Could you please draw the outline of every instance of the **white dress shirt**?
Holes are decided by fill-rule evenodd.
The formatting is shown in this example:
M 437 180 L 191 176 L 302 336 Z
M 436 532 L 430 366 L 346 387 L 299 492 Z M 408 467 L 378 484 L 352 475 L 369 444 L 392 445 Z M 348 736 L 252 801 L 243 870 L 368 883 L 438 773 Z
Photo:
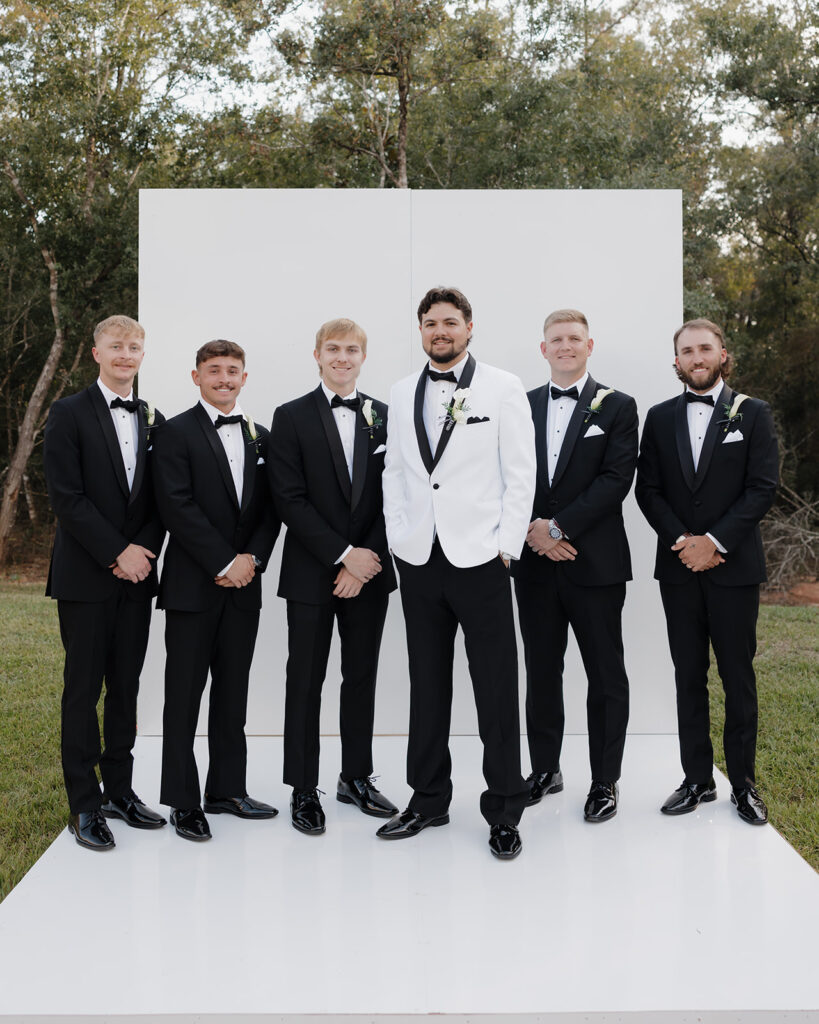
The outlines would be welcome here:
M 217 432 L 226 454 L 240 507 L 242 499 L 245 451 L 245 444 L 242 428 L 242 422 L 220 426 Z M 214 425 L 219 415 L 241 415 L 244 420 L 244 415 L 238 403 L 236 403 L 230 413 L 226 414 L 200 398 L 200 404 L 206 412 Z
M 97 383 L 102 393 L 110 412 L 117 436 L 126 474 L 129 491 L 132 487 L 136 465 L 138 446 L 138 423 L 137 418 L 138 412 L 130 412 L 122 407 L 110 408 L 111 401 L 119 397 L 125 400 L 133 400 L 133 389 L 127 396 L 120 396 L 105 385 L 99 378 Z
M 226 453 L 239 504 L 241 506 L 243 487 L 243 482 L 245 451 L 245 444 L 242 429 L 242 422 L 221 426 L 217 431 Z M 237 402 L 229 413 L 225 414 L 200 397 L 200 404 L 214 424 L 219 415 L 239 415 L 245 417 Z M 221 571 L 218 575 L 223 576 L 227 573 L 235 562 L 235 557 Z
M 329 389 L 322 380 L 321 387 L 331 407 L 341 441 L 349 476 L 352 482 L 355 434 L 356 426 L 356 412 L 344 406 L 332 407 L 332 400 L 337 394 Z M 354 388 L 348 395 L 338 396 L 344 399 L 356 399 L 358 390 Z
M 456 364 L 448 368 L 454 373 L 457 383 L 449 381 L 434 381 L 427 377 L 426 383 L 423 413 L 424 424 L 432 454 L 434 455 L 442 433 L 447 417 L 446 408 L 449 404 L 455 391 L 459 386 L 460 378 L 465 367 L 468 353 L 465 351 L 460 361 Z
M 687 403 L 687 419 L 691 449 L 695 472 L 697 470 L 706 432 L 716 411 L 717 400 L 725 382 L 720 378 L 713 388 L 702 395 L 713 396 L 714 404 L 713 408 L 702 402 L 693 402 Z M 725 555 L 726 550 L 712 533 L 706 533 L 707 537 L 713 541 L 719 551 Z M 690 387 L 686 386 L 686 391 L 694 391 Z
M 350 478 L 352 482 L 356 419 L 356 415 L 354 411 L 344 406 L 332 407 L 332 400 L 336 393 L 330 390 L 322 380 L 321 388 L 331 406 L 332 411 L 340 437 Z M 353 545 L 349 544 L 335 562 L 336 566 L 342 563 L 344 558 L 353 550 Z M 348 395 L 338 396 L 347 399 L 357 397 L 357 387 Z
M 562 446 L 571 417 L 577 406 L 579 399 L 565 398 L 552 399 L 550 390 L 547 406 L 547 461 L 548 477 L 551 485 Z M 568 387 L 576 387 L 579 396 L 588 379 L 588 370 L 579 380 Z M 548 386 L 567 390 L 550 379 Z

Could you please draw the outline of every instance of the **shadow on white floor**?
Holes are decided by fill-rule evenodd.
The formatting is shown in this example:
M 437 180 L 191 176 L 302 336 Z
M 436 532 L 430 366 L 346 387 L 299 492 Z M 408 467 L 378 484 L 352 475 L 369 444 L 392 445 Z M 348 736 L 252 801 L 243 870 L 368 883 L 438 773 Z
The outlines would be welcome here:
M 618 817 L 600 826 L 584 824 L 581 811 L 589 780 L 585 736 L 571 736 L 564 744 L 565 790 L 527 811 L 522 824 L 523 854 L 512 863 L 497 862 L 487 848 L 488 829 L 479 814 L 481 747 L 476 737 L 452 737 L 455 794 L 450 824 L 403 842 L 383 843 L 374 834 L 380 822 L 334 800 L 339 740 L 323 738 L 322 775 L 328 826 L 324 837 L 303 837 L 289 823 L 289 792 L 281 783 L 281 738 L 250 738 L 249 792 L 280 808 L 273 821 L 246 822 L 224 815 L 210 817 L 213 840 L 200 845 L 180 840 L 169 828 L 143 833 L 113 821 L 117 850 L 102 855 L 80 849 L 66 830 L 0 907 L 0 1020 L 43 1021 L 194 1021 L 315 1022 L 329 1019 L 384 1024 L 437 1014 L 461 1022 L 733 1022 L 819 1022 L 819 877 L 771 827 L 753 828 L 740 821 L 729 801 L 729 783 L 718 776 L 719 800 L 679 819 L 664 818 L 658 806 L 681 781 L 675 736 L 629 736 Z M 405 737 L 378 737 L 375 746 L 379 787 L 403 809 L 410 795 L 404 782 Z M 145 801 L 156 806 L 161 740 L 150 736 L 137 741 L 135 787 Z

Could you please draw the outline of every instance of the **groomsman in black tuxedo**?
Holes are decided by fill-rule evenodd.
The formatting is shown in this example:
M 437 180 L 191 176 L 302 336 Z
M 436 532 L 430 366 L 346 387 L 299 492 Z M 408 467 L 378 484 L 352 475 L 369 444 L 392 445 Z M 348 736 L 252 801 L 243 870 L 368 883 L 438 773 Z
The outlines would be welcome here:
M 634 477 L 638 445 L 638 417 L 634 398 L 595 382 L 586 366 L 594 346 L 584 313 L 564 308 L 547 316 L 541 350 L 551 369 L 551 382 L 529 393 L 537 449 L 537 486 L 527 543 L 513 573 L 527 669 L 527 731 L 532 768 L 529 804 L 564 788 L 559 762 L 564 728 L 563 671 L 569 625 L 576 638 L 588 679 L 587 714 L 592 784 L 583 810 L 587 822 L 605 822 L 617 813 L 618 787 L 629 712 L 629 686 L 624 661 L 621 620 L 627 581 L 632 578 L 629 548 L 621 509 Z
M 166 610 L 166 651 L 161 800 L 172 807 L 171 821 L 180 837 L 198 842 L 212 837 L 202 806 L 193 746 L 201 697 L 210 671 L 211 681 L 208 728 L 209 766 L 204 795 L 204 811 L 254 819 L 273 818 L 276 809 L 247 795 L 245 726 L 248 684 L 261 607 L 261 577 L 280 529 L 268 491 L 265 464 L 268 448 L 268 430 L 255 424 L 239 407 L 239 394 L 247 378 L 244 349 L 231 341 L 217 340 L 200 347 L 192 377 L 202 396 L 193 408 L 169 420 L 157 434 L 154 452 L 156 494 L 160 512 L 169 534 L 157 605 Z
M 729 368 L 729 358 L 720 326 L 700 318 L 686 323 L 674 335 L 676 371 L 685 388 L 682 394 L 650 409 L 643 429 L 635 495 L 644 514 L 658 536 L 654 577 L 659 581 L 675 675 L 680 748 L 685 779 L 660 809 L 671 816 L 691 812 L 701 803 L 716 800 L 707 685 L 709 643 L 713 646 L 725 694 L 724 751 L 734 804 L 742 821 L 759 826 L 767 822 L 767 809 L 755 787 L 755 757 L 758 715 L 754 661 L 760 584 L 767 579 L 759 523 L 772 504 L 778 481 L 778 447 L 770 409 L 766 403 L 734 392 L 722 379 Z
M 288 650 L 284 736 L 284 783 L 293 787 L 290 816 L 294 827 L 308 836 L 325 832 L 325 815 L 318 796 L 320 705 L 334 622 L 338 623 L 341 647 L 340 727 L 342 758 L 336 798 L 376 817 L 391 817 L 398 809 L 376 789 L 372 777 L 372 742 L 377 665 L 389 594 L 396 586 L 385 534 L 381 484 L 387 427 L 387 406 L 357 390 L 356 383 L 366 356 L 367 337 L 362 328 L 350 319 L 336 319 L 324 324 L 317 333 L 314 354 L 322 381 L 315 390 L 276 409 L 272 425 L 267 471 L 277 511 L 287 528 L 278 593 L 287 600 Z
M 52 404 L 45 430 L 44 462 L 48 489 L 57 524 L 46 593 L 56 599 L 65 658 L 61 737 L 62 764 L 70 811 L 68 828 L 81 846 L 96 850 L 112 849 L 116 843 L 104 817 L 119 818 L 135 828 L 161 828 L 166 820 L 143 804 L 132 788 L 133 747 L 136 735 L 137 692 L 148 639 L 152 598 L 156 591 L 155 562 L 165 536 L 153 500 L 149 451 L 152 430 L 163 422 L 162 414 L 133 394 L 133 384 L 144 356 L 144 329 L 128 316 L 114 315 L 96 325 L 92 354 L 99 367 L 99 378 L 88 389 Z M 105 680 L 103 728 L 104 748 L 101 752 L 96 707 Z M 101 795 L 95 769 L 98 763 L 105 792 Z
M 484 775 L 488 786 L 481 798 L 481 811 L 490 827 L 490 851 L 499 858 L 512 859 L 522 850 L 518 824 L 529 794 L 520 771 L 520 732 L 516 643 L 508 565 L 521 552 L 530 518 L 535 482 L 534 435 L 525 394 L 518 377 L 475 360 L 467 351 L 473 328 L 471 306 L 463 293 L 453 288 L 432 288 L 417 307 L 422 344 L 430 360 L 421 373 L 407 377 L 392 388 L 383 490 L 387 537 L 398 566 L 407 637 L 411 694 L 407 779 L 414 792 L 407 809 L 377 831 L 380 838 L 395 840 L 414 836 L 426 828 L 448 824 L 452 790 L 449 746 L 454 644 L 458 624 L 463 630 L 484 750 Z

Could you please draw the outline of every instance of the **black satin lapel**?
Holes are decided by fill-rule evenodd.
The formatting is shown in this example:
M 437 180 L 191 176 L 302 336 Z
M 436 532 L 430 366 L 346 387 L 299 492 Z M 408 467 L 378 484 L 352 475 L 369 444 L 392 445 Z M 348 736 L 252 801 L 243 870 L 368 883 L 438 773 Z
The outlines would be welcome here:
M 224 483 L 235 505 L 239 508 L 239 503 L 233 478 L 224 446 L 218 436 L 218 432 L 207 413 L 199 403 L 195 407 L 195 414 L 202 430 L 212 450 Z
M 330 450 L 339 485 L 346 500 L 351 501 L 351 485 L 349 473 L 339 433 L 331 407 L 326 398 L 320 384 L 313 393 L 314 399 Z
M 256 473 L 258 456 L 255 443 L 247 441 L 247 419 L 242 425 L 242 436 L 244 443 L 244 457 L 241 511 L 245 511 L 252 500 L 256 479 Z
M 679 397 L 674 411 L 675 421 L 675 432 L 678 455 L 684 479 L 689 489 L 694 490 L 694 468 L 687 414 L 687 405 L 683 393 Z
M 448 444 L 456 425 L 450 424 L 448 430 L 445 424 L 438 442 L 432 463 L 433 470 L 439 463 Z M 470 387 L 475 370 L 476 362 L 470 353 L 467 358 L 466 364 L 459 378 L 456 390 L 463 389 Z
M 353 461 L 351 508 L 354 509 L 358 504 L 363 493 L 368 466 L 369 450 L 369 429 L 360 408 L 356 414 Z M 367 396 L 360 395 L 363 404 Z
M 711 461 L 719 432 L 719 421 L 725 419 L 724 411 L 721 406 L 726 403 L 730 405 L 733 399 L 733 391 L 725 384 L 719 395 L 715 400 L 715 408 L 705 435 L 696 472 L 694 478 L 693 490 L 698 489 L 704 479 Z
M 110 410 L 98 385 L 94 383 L 88 389 L 90 399 L 101 428 L 112 462 L 117 480 L 125 495 L 130 496 L 127 477 L 118 438 Z
M 584 422 L 587 415 L 587 410 L 593 398 L 597 388 L 596 382 L 589 376 L 584 387 L 578 396 L 575 408 L 570 418 L 553 477 L 551 486 L 555 487 L 569 463 L 575 445 L 581 432 L 581 428 L 590 426 L 595 417 L 589 416 L 589 423 Z
M 137 412 L 138 442 L 136 463 L 133 483 L 131 490 L 129 503 L 134 500 L 141 487 L 144 474 L 147 456 L 147 404 L 140 400 L 140 406 Z
M 416 388 L 414 402 L 414 423 L 417 441 L 422 461 L 428 473 L 431 474 L 434 467 L 433 458 L 424 423 L 423 414 L 426 384 L 428 377 L 425 369 L 420 376 Z
M 537 474 L 541 487 L 548 491 L 550 487 L 548 476 L 547 418 L 549 391 L 549 386 L 545 385 L 538 390 L 532 410 L 535 433 L 537 469 Z

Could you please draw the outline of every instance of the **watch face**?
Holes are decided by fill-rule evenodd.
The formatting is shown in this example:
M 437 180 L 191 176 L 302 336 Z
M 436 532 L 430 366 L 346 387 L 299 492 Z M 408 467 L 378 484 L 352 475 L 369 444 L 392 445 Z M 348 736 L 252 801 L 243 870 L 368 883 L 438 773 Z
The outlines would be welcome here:
M 556 539 L 560 539 L 562 536 L 562 532 L 556 525 L 552 524 L 549 529 L 549 533 L 551 538 Z

